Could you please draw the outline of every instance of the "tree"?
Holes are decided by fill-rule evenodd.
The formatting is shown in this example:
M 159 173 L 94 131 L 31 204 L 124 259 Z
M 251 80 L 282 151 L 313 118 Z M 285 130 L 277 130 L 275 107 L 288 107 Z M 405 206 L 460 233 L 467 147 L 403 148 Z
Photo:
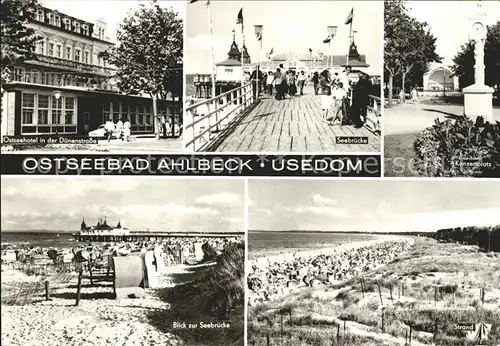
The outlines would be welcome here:
M 3 95 L 4 85 L 10 82 L 14 66 L 20 62 L 27 60 L 33 60 L 37 57 L 34 52 L 36 43 L 38 38 L 34 30 L 26 27 L 29 18 L 34 15 L 37 3 L 36 1 L 8 0 L 1 0 L 0 4 L 1 46 L 1 90 Z
M 487 27 L 487 36 L 485 42 L 485 83 L 496 87 L 498 93 L 500 93 L 500 20 L 495 24 Z M 453 69 L 455 74 L 459 76 L 459 81 L 461 89 L 474 83 L 474 67 L 475 63 L 474 52 L 474 45 L 472 41 L 469 41 L 462 45 L 460 50 L 453 59 L 454 64 Z
M 402 89 L 405 90 L 405 81 L 406 75 L 410 73 L 415 66 L 427 67 L 428 63 L 435 61 L 440 61 L 441 59 L 436 53 L 436 39 L 433 35 L 427 28 L 428 24 L 424 22 L 420 22 L 409 15 L 404 0 L 384 1 L 384 30 L 384 67 L 389 73 L 389 106 L 392 106 L 392 93 L 394 77 L 401 73 L 401 81 Z
M 137 11 L 128 14 L 117 32 L 117 38 L 120 43 L 100 55 L 117 68 L 116 76 L 117 86 L 122 90 L 130 94 L 148 93 L 151 97 L 153 102 L 153 113 L 157 139 L 159 139 L 159 116 L 157 108 L 157 100 L 167 100 L 171 98 L 175 104 L 176 98 L 180 106 L 183 87 L 182 68 L 183 46 L 183 22 L 172 9 L 161 8 L 156 0 L 148 5 L 141 5 Z M 174 133 L 175 123 L 175 112 L 172 112 L 172 133 Z

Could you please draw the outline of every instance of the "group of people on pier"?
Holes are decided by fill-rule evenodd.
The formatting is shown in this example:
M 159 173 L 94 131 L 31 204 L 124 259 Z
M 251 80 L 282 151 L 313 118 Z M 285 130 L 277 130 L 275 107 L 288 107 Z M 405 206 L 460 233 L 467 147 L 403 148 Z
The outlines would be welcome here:
M 309 76 L 303 71 L 286 70 L 281 63 L 275 72 L 263 73 L 258 67 L 250 74 L 246 74 L 246 80 L 253 82 L 253 97 L 257 100 L 257 93 L 267 92 L 269 96 L 273 96 L 274 91 L 276 100 L 284 100 L 304 95 L 304 88 L 308 83 L 312 84 L 315 95 L 319 95 L 321 99 L 321 120 L 333 126 L 337 121 L 340 125 L 352 125 L 357 128 L 362 128 L 366 119 L 368 106 L 371 104 L 370 95 L 373 91 L 373 85 L 368 75 L 362 73 L 356 83 L 352 83 L 350 76 L 352 68 L 348 65 L 342 73 L 335 72 L 333 76 L 327 68 L 320 73 L 316 72 Z

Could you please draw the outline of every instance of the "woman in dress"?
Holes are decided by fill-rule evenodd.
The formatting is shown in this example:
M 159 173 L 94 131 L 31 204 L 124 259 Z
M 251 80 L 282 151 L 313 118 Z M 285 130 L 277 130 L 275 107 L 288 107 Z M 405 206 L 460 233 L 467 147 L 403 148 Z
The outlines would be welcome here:
M 322 120 L 327 121 L 328 116 L 328 112 L 331 106 L 331 83 L 330 74 L 328 70 L 324 70 L 319 77 L 319 93 L 321 98 Z

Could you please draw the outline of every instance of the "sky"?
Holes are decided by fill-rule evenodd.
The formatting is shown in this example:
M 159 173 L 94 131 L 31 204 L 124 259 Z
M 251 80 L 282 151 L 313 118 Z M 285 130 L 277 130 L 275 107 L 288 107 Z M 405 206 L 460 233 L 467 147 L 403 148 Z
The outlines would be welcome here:
M 383 33 L 382 35 L 383 1 L 313 1 L 309 0 L 297 1 L 227 1 L 211 0 L 213 43 L 216 63 L 226 60 L 232 41 L 232 30 L 236 28 L 236 42 L 241 49 L 242 40 L 241 25 L 236 25 L 238 12 L 243 7 L 245 42 L 253 63 L 257 60 L 258 45 L 255 36 L 254 25 L 263 25 L 263 35 L 260 61 L 266 61 L 265 54 L 273 48 L 274 54 L 288 52 L 308 52 L 309 48 L 321 51 L 326 54 L 347 55 L 349 47 L 349 26 L 344 23 L 351 9 L 354 8 L 353 30 L 359 32 L 355 34 L 355 40 L 360 54 L 366 54 L 371 70 L 381 65 Z M 186 73 L 211 73 L 212 60 L 208 16 L 208 9 L 204 0 L 188 5 L 185 51 L 185 64 Z M 322 42 L 328 35 L 327 29 L 329 25 L 338 27 L 337 35 L 334 39 L 331 48 Z
M 158 179 L 119 177 L 99 178 L 69 177 L 47 178 L 26 178 L 1 178 L 1 230 L 37 230 L 78 231 L 83 216 L 88 223 L 95 224 L 100 217 L 107 217 L 108 223 L 114 226 L 120 220 L 123 227 L 133 230 L 174 231 L 244 231 L 243 217 L 244 213 L 244 184 L 242 180 L 218 179 Z
M 465 226 L 487 226 L 500 224 L 500 184 L 496 181 L 454 181 L 404 180 L 389 181 L 371 180 L 367 181 L 353 180 L 285 180 L 249 180 L 249 230 L 295 230 L 392 232 L 415 231 L 435 231 L 442 228 Z
M 463 1 L 409 1 L 410 14 L 420 21 L 426 21 L 430 26 L 431 31 L 437 39 L 437 53 L 444 58 L 443 61 L 446 65 L 452 64 L 452 59 L 460 49 L 460 46 L 468 41 L 469 31 L 469 18 L 474 16 L 477 12 L 477 1 Z M 500 20 L 500 1 L 496 0 L 482 1 L 483 12 L 487 13 L 486 22 L 487 26 L 493 24 Z
M 104 18 L 108 25 L 108 36 L 112 42 L 116 42 L 116 30 L 118 26 L 123 20 L 129 11 L 138 9 L 141 3 L 146 5 L 151 2 L 147 0 L 136 1 L 138 0 L 89 0 L 85 1 L 79 0 L 40 0 L 40 3 L 44 6 L 51 9 L 55 9 L 61 12 L 92 23 L 99 19 Z M 186 10 L 186 2 L 179 0 L 160 0 L 159 5 L 164 8 L 171 8 L 176 11 L 181 19 L 185 20 Z

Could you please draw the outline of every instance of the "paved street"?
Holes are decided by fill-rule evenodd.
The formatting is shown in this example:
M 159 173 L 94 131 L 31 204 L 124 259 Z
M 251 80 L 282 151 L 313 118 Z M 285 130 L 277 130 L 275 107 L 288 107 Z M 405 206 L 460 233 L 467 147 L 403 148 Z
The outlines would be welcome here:
M 384 115 L 384 135 L 411 133 L 418 132 L 434 124 L 434 119 L 439 118 L 441 121 L 447 119 L 452 119 L 463 115 L 463 106 L 459 105 L 437 105 L 423 104 L 419 103 L 415 104 L 409 102 L 402 105 L 396 106 L 392 108 L 386 108 Z M 493 114 L 496 121 L 500 121 L 500 108 L 493 108 Z

